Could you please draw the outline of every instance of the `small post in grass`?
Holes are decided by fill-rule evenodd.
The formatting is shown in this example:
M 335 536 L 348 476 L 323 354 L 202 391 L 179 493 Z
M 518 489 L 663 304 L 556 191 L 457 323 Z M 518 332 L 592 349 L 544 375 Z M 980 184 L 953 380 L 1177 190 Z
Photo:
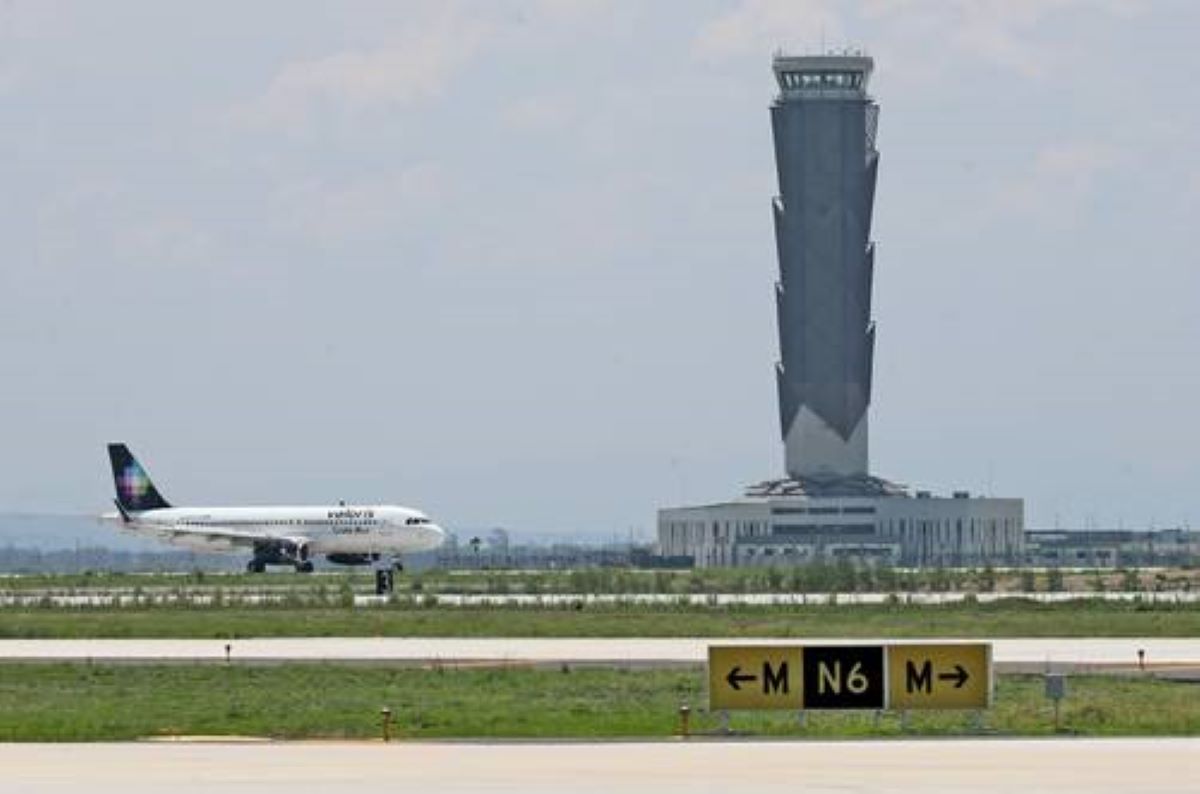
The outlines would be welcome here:
M 231 643 L 226 643 L 224 647 L 225 653 L 225 659 L 227 665 L 231 662 L 231 650 L 232 648 Z
M 391 737 L 392 711 L 389 707 L 385 706 L 380 709 L 382 720 L 382 736 L 385 743 L 389 742 Z
M 690 734 L 690 706 L 685 702 L 680 705 L 678 710 L 679 718 L 679 735 L 684 738 L 688 738 Z
M 1061 703 L 1066 693 L 1066 684 L 1065 675 L 1061 673 L 1048 673 L 1045 677 L 1045 696 L 1054 702 L 1054 722 L 1055 732 L 1061 732 Z
M 1137 651 L 1139 669 L 1144 672 L 1145 670 L 1145 650 L 1139 648 Z

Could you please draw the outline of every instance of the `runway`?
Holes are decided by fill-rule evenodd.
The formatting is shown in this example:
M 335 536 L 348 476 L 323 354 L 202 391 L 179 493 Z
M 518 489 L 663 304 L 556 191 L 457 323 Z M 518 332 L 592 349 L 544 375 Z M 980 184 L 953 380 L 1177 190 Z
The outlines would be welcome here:
M 884 792 L 898 794 L 941 792 L 996 794 L 1010 791 L 1168 794 L 1193 792 L 1200 775 L 1200 739 L 986 740 L 793 742 L 525 743 L 187 743 L 160 744 L 0 745 L 0 768 L 4 769 L 5 790 L 30 794 L 121 794 L 283 792 L 398 790 L 452 794 L 483 791 L 534 794 L 636 792 L 659 794 L 744 791 L 769 792 Z
M 814 638 L 701 638 L 679 639 L 655 638 L 275 638 L 231 640 L 159 639 L 0 640 L 0 661 L 51 661 L 221 663 L 228 661 L 242 663 L 322 662 L 467 663 L 574 663 L 612 665 L 642 665 L 703 664 L 710 644 L 877 644 L 886 640 Z M 1116 638 L 1094 639 L 1068 638 L 1002 638 L 987 640 L 993 644 L 993 659 L 999 669 L 1086 671 L 1091 669 L 1138 666 L 1138 650 L 1144 651 L 1144 662 L 1151 668 L 1200 666 L 1200 638 Z

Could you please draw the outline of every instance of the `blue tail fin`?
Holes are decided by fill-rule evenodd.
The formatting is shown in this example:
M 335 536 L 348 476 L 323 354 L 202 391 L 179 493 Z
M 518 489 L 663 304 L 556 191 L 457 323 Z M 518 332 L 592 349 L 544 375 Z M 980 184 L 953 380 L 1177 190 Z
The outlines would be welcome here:
M 129 514 L 143 511 L 170 507 L 169 503 L 162 497 L 142 467 L 124 443 L 113 443 L 108 445 L 108 449 L 117 496 L 116 503 L 123 517 L 127 519 Z

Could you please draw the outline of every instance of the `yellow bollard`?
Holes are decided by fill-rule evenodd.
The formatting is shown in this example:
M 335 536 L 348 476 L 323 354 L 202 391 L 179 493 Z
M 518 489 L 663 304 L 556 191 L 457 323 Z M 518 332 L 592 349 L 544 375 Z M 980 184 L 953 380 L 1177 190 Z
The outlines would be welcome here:
M 386 706 L 381 708 L 382 726 L 382 736 L 385 743 L 390 741 L 392 717 L 392 710 Z

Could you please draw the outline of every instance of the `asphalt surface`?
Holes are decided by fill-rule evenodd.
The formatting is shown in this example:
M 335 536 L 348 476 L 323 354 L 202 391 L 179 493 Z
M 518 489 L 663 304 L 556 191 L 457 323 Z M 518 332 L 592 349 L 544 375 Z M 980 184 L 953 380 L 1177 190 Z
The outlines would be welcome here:
M 0 789 L 23 794 L 191 794 L 195 793 L 405 791 L 463 794 L 470 792 L 518 792 L 522 794 L 640 792 L 659 794 L 710 792 L 853 792 L 998 794 L 1002 792 L 1193 794 L 1200 779 L 1200 739 L 988 740 L 794 742 L 526 743 L 159 743 L 60 745 L 50 744 L 0 745 Z
M 0 640 L 0 661 L 57 661 L 223 663 L 227 660 L 242 663 L 321 662 L 389 662 L 419 664 L 454 663 L 569 663 L 649 666 L 705 663 L 709 644 L 875 644 L 887 641 L 867 639 L 745 639 L 585 638 L 266 638 L 235 640 L 118 639 Z M 1138 650 L 1145 651 L 1142 659 L 1149 669 L 1200 668 L 1200 638 L 1091 639 L 1069 638 L 983 639 L 993 644 L 993 660 L 999 670 L 1083 672 L 1108 669 L 1137 669 L 1139 662 Z

